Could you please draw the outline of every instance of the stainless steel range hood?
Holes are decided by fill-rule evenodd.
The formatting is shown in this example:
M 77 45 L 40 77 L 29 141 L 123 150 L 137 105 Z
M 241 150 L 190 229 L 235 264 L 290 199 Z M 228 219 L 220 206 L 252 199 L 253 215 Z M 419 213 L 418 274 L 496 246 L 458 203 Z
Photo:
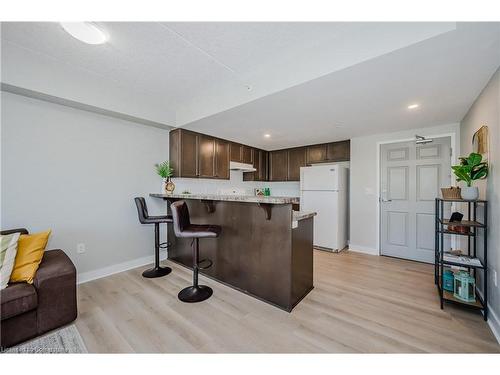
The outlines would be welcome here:
M 245 172 L 254 172 L 257 170 L 252 166 L 254 165 L 243 163 L 235 162 L 231 161 L 230 164 L 230 170 L 240 171 Z

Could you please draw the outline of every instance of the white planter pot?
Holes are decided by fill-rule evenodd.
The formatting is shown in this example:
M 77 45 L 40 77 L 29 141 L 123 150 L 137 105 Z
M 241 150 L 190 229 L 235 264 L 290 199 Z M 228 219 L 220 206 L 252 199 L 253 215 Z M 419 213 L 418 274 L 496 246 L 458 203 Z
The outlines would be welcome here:
M 461 190 L 461 195 L 462 199 L 466 200 L 471 201 L 477 200 L 479 197 L 479 192 L 477 187 L 462 187 Z

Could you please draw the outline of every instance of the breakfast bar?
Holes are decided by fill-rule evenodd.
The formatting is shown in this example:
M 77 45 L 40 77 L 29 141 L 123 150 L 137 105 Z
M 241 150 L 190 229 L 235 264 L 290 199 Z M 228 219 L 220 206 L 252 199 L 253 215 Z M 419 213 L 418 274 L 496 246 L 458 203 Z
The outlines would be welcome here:
M 313 289 L 313 220 L 315 213 L 294 211 L 293 207 L 298 204 L 298 198 L 288 197 L 242 196 L 198 194 L 150 194 L 151 197 L 165 200 L 169 204 L 178 200 L 187 201 L 192 223 L 218 225 L 222 227 L 222 232 L 219 238 L 205 240 L 200 248 L 200 259 L 208 259 L 212 261 L 212 266 L 199 272 L 217 281 L 289 312 Z M 171 244 L 167 259 L 192 269 L 192 257 L 191 240 L 183 238 L 177 238 L 169 225 L 168 230 L 168 240 Z

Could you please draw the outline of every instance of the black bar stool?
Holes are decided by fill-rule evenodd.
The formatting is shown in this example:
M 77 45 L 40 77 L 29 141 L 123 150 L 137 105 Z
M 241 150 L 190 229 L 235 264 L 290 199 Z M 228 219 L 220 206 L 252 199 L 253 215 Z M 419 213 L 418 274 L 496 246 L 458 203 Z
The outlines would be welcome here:
M 155 265 L 153 268 L 146 270 L 142 273 L 142 276 L 148 278 L 155 278 L 164 276 L 170 273 L 173 270 L 169 267 L 160 267 L 160 258 L 159 254 L 160 248 L 169 248 L 169 242 L 160 243 L 159 226 L 162 223 L 172 223 L 173 221 L 172 216 L 168 215 L 162 216 L 149 216 L 145 200 L 142 196 L 134 198 L 137 207 L 138 215 L 140 223 L 145 224 L 155 224 Z
M 173 220 L 173 225 L 175 236 L 182 238 L 192 238 L 193 258 L 193 285 L 184 289 L 179 292 L 178 297 L 182 302 L 200 302 L 207 299 L 213 294 L 213 290 L 209 287 L 204 285 L 198 285 L 198 275 L 199 269 L 204 269 L 209 268 L 212 264 L 211 260 L 206 267 L 200 267 L 200 264 L 206 260 L 199 261 L 199 238 L 217 238 L 221 232 L 221 227 L 214 225 L 205 225 L 191 224 L 190 220 L 189 211 L 187 205 L 184 201 L 178 201 L 171 204 L 171 208 Z

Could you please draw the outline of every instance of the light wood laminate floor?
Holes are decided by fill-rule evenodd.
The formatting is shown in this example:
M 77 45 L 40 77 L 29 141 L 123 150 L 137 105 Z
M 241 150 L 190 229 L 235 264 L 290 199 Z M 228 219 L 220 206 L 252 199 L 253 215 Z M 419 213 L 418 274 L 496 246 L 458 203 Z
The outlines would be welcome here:
M 288 313 L 204 277 L 200 280 L 214 289 L 213 297 L 199 304 L 186 304 L 177 300 L 177 293 L 191 282 L 191 273 L 188 269 L 166 261 L 173 271 L 170 275 L 157 279 L 141 278 L 143 267 L 82 284 L 78 287 L 79 301 L 79 315 L 76 324 L 90 352 L 273 352 L 329 352 L 333 353 L 412 352 L 499 352 L 500 348 L 489 328 L 479 313 L 449 305 L 442 311 L 439 307 L 439 298 L 433 282 L 433 267 L 426 264 L 349 252 L 337 254 L 314 251 L 314 289 L 292 312 Z

